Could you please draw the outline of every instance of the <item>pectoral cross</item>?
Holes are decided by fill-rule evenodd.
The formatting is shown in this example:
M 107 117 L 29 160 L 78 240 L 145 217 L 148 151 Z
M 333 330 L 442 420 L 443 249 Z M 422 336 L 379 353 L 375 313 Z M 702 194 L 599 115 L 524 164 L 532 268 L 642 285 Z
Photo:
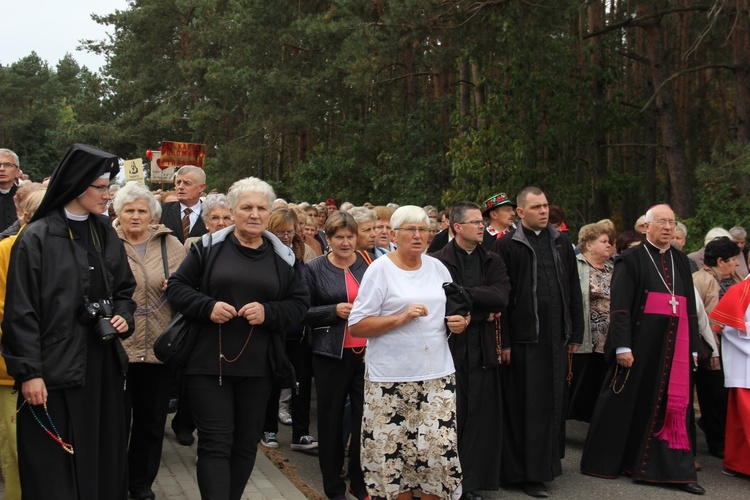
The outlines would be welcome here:
M 676 309 L 679 304 L 680 303 L 676 300 L 674 295 L 672 295 L 671 299 L 669 302 L 669 303 L 672 307 L 672 313 L 675 314 L 677 313 L 677 309 Z

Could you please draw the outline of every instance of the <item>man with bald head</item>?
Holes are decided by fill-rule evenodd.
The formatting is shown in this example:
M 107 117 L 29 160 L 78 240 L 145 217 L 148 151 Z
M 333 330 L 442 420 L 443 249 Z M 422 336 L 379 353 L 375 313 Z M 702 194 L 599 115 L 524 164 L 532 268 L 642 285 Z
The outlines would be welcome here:
M 586 474 L 606 478 L 616 478 L 623 472 L 638 481 L 672 484 L 689 493 L 704 494 L 704 489 L 698 484 L 688 430 L 691 400 L 691 379 L 696 362 L 698 346 L 698 328 L 694 290 L 688 257 L 670 246 L 676 224 L 674 211 L 667 205 L 657 205 L 648 210 L 646 217 L 646 241 L 622 253 L 615 265 L 611 285 L 610 326 L 605 347 L 605 358 L 609 365 L 606 381 L 595 407 L 581 462 L 581 471 Z

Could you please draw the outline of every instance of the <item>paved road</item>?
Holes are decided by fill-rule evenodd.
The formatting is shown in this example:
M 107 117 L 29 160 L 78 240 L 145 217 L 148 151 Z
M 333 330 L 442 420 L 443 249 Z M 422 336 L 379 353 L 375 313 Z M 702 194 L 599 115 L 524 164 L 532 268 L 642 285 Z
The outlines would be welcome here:
M 672 487 L 637 484 L 625 477 L 614 480 L 598 479 L 579 473 L 579 464 L 586 435 L 588 424 L 574 421 L 569 421 L 567 427 L 567 444 L 566 457 L 563 461 L 563 475 L 552 482 L 547 483 L 552 498 L 566 499 L 570 498 L 585 499 L 594 498 L 598 499 L 623 498 L 643 500 L 649 499 L 696 498 L 696 496 L 683 492 Z M 750 481 L 725 476 L 721 472 L 721 460 L 709 455 L 702 433 L 699 430 L 698 459 L 703 465 L 703 470 L 697 473 L 699 482 L 708 492 L 702 498 L 721 499 L 750 499 Z M 290 427 L 280 426 L 279 438 L 280 450 L 296 469 L 298 475 L 312 488 L 322 495 L 323 487 L 316 456 L 311 454 L 296 452 L 289 449 L 291 434 Z M 498 491 L 482 492 L 485 499 L 530 499 L 518 488 L 504 488 Z M 311 431 L 317 437 L 316 429 L 317 423 L 315 396 L 313 394 Z

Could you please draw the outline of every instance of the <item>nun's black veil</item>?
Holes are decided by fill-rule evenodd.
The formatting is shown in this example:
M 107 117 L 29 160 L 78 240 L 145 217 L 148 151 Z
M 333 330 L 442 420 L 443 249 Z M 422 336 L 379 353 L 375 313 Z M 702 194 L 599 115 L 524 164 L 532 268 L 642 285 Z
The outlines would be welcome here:
M 117 156 L 92 146 L 83 144 L 74 144 L 68 151 L 52 175 L 44 197 L 31 222 L 41 219 L 47 214 L 64 206 L 78 197 L 98 178 L 106 173 L 110 173 L 110 181 L 119 173 L 119 161 Z

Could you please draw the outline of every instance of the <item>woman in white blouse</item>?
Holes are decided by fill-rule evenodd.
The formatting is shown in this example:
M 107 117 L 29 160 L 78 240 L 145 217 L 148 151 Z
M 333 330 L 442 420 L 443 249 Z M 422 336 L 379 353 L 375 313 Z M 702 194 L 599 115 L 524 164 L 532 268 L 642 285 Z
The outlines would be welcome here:
M 447 340 L 449 335 L 463 333 L 470 319 L 459 315 L 445 317 L 446 299 L 442 284 L 453 280 L 442 262 L 423 254 L 426 246 L 429 220 L 423 208 L 405 205 L 395 212 L 390 221 L 398 249 L 373 262 L 365 273 L 360 290 L 349 317 L 349 329 L 351 336 L 368 338 L 365 374 L 365 396 L 362 426 L 361 464 L 370 497 L 410 499 L 413 490 L 421 490 L 423 500 L 450 498 L 456 491 L 461 480 L 455 421 L 455 371 Z

